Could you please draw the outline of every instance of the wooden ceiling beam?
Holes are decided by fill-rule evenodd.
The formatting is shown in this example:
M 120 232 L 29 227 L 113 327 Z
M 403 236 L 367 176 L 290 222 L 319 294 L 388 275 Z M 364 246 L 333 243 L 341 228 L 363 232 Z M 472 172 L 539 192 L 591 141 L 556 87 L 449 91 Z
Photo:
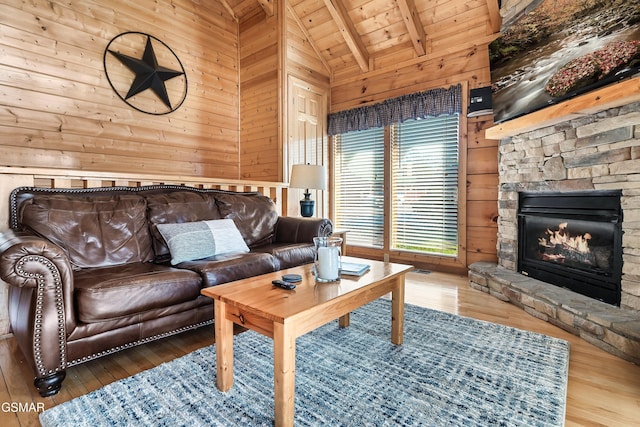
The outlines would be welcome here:
M 267 17 L 272 17 L 274 14 L 274 0 L 257 0 L 260 5 L 266 14 Z
M 235 22 L 238 22 L 238 18 L 233 9 L 226 0 L 219 0 L 220 2 L 226 10 L 231 16 Z
M 426 53 L 426 34 L 413 0 L 396 0 L 402 15 L 406 27 L 411 38 L 411 40 L 418 56 L 424 56 Z M 492 0 L 486 0 L 490 2 Z
M 362 40 L 357 32 L 353 23 L 348 14 L 348 13 L 341 0 L 323 0 L 325 5 L 337 26 L 360 68 L 363 72 L 367 72 L 369 69 L 369 54 Z

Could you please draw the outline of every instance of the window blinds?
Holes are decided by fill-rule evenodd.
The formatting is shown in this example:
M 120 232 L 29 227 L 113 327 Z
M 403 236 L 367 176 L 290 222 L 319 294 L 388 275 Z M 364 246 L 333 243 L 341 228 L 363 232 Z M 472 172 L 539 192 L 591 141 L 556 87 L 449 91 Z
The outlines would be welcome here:
M 384 204 L 384 127 L 366 130 L 334 136 L 335 162 L 335 228 L 349 229 L 348 239 L 350 245 L 383 248 Z
M 392 170 L 392 220 L 391 243 L 392 249 L 405 250 L 455 256 L 458 250 L 458 158 L 459 119 L 458 115 L 445 115 L 421 120 L 409 120 L 391 127 Z

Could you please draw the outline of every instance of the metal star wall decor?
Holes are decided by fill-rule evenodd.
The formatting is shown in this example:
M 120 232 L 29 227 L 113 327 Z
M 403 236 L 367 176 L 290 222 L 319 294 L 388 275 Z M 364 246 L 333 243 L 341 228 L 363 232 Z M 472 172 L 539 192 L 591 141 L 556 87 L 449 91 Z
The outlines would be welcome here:
M 138 32 L 125 32 L 113 38 L 104 51 L 104 65 L 108 81 L 118 96 L 125 102 L 137 110 L 145 113 L 159 115 L 170 113 L 180 107 L 186 98 L 187 86 L 186 74 L 184 68 L 176 55 L 165 43 L 150 35 Z M 159 56 L 165 65 L 160 65 L 158 60 Z M 142 58 L 138 57 L 143 45 Z M 160 50 L 157 55 L 156 49 Z

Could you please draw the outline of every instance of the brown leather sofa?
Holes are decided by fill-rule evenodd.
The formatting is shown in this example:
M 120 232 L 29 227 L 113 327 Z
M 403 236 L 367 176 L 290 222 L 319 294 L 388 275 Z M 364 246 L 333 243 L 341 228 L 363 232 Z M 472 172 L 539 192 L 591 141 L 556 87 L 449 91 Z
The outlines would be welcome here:
M 10 196 L 10 229 L 0 234 L 0 277 L 9 284 L 9 314 L 12 330 L 35 375 L 34 384 L 42 396 L 52 395 L 60 391 L 66 368 L 137 345 L 213 323 L 213 302 L 199 293 L 202 288 L 312 262 L 314 255 L 313 237 L 331 235 L 332 227 L 328 219 L 279 217 L 272 200 L 257 193 L 242 193 L 177 186 L 146 186 L 85 189 L 55 189 L 24 187 L 15 189 Z M 250 252 L 223 254 L 171 264 L 172 254 L 158 229 L 158 224 L 179 224 L 226 219 L 232 219 Z M 195 240 L 193 248 L 200 248 Z

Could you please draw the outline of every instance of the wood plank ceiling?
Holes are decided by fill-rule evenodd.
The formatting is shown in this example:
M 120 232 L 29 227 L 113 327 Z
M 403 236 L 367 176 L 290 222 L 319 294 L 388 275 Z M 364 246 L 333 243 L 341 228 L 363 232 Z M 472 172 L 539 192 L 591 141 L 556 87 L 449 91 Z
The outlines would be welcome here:
M 288 9 L 302 26 L 305 33 L 332 75 L 351 75 L 373 71 L 376 58 L 390 57 L 392 61 L 423 57 L 431 52 L 431 39 L 429 31 L 451 31 L 437 24 L 447 21 L 443 18 L 459 17 L 463 20 L 465 12 L 478 7 L 486 8 L 489 18 L 488 33 L 498 33 L 501 20 L 498 7 L 498 0 L 288 0 Z M 240 22 L 261 13 L 271 16 L 274 12 L 274 0 L 220 0 L 234 18 Z M 460 28 L 455 24 L 455 32 Z

